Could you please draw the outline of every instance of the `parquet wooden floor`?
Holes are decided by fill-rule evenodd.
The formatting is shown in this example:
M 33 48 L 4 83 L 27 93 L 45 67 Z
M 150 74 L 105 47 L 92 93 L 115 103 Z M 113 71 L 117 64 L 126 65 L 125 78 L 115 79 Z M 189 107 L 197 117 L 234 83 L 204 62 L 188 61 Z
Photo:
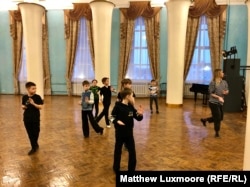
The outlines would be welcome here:
M 106 129 L 103 135 L 96 134 L 91 127 L 90 136 L 88 139 L 84 139 L 81 127 L 81 107 L 77 104 L 81 97 L 57 96 L 45 96 L 45 102 L 43 110 L 41 112 L 41 129 L 39 141 L 40 149 L 35 155 L 30 156 L 26 155 L 30 148 L 28 138 L 22 121 L 21 96 L 7 95 L 0 95 L 0 183 L 2 187 L 115 187 L 115 175 L 112 169 L 114 142 L 114 128 Z M 167 107 L 165 103 L 165 99 L 159 99 L 160 107 L 160 114 L 150 114 L 149 109 L 149 102 L 148 98 L 136 98 L 136 105 L 142 104 L 145 108 L 144 119 L 140 122 L 135 122 L 134 134 L 136 143 L 137 159 L 137 170 L 153 171 L 158 170 L 242 170 L 243 166 L 243 156 L 244 150 L 246 118 L 243 112 L 237 113 L 226 113 L 221 128 L 220 138 L 215 138 L 214 135 L 213 125 L 202 126 L 199 118 L 211 115 L 208 107 L 202 106 L 202 102 L 198 100 L 196 105 L 192 99 L 185 99 L 182 107 L 176 108 Z M 126 171 L 127 165 L 127 153 L 124 149 L 122 156 L 121 169 Z M 105 128 L 104 118 L 102 119 L 99 124 Z M 110 108 L 112 109 L 115 99 L 114 97 Z

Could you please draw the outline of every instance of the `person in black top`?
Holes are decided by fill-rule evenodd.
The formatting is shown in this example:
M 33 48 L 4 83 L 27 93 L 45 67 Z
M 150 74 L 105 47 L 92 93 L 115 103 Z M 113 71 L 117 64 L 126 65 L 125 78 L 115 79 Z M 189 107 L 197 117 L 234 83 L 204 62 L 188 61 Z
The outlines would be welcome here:
M 32 82 L 27 82 L 25 86 L 27 90 L 27 94 L 22 96 L 22 109 L 24 110 L 23 117 L 24 124 L 28 135 L 31 146 L 31 150 L 28 153 L 28 155 L 34 154 L 37 150 L 39 147 L 38 141 L 40 130 L 40 109 L 42 109 L 43 101 L 40 95 L 36 94 L 36 84 Z
M 103 109 L 101 113 L 98 115 L 96 119 L 97 123 L 101 120 L 104 115 L 105 117 L 106 126 L 109 128 L 112 126 L 110 126 L 109 115 L 109 108 L 111 103 L 112 93 L 112 92 L 116 92 L 114 88 L 112 88 L 109 84 L 109 79 L 108 77 L 104 77 L 103 79 L 102 77 L 102 82 L 104 86 L 100 88 L 100 94 L 103 98 L 102 101 L 103 105 Z
M 124 88 L 120 93 L 122 100 L 121 102 L 116 102 L 111 114 L 112 115 L 114 119 L 113 121 L 115 129 L 115 145 L 114 154 L 113 169 L 115 172 L 119 172 L 120 170 L 121 155 L 122 149 L 123 144 L 126 144 L 128 151 L 129 156 L 128 163 L 128 171 L 131 172 L 135 171 L 136 165 L 136 154 L 134 138 L 133 133 L 134 123 L 134 119 L 141 121 L 143 118 L 143 110 L 141 106 L 137 109 L 136 110 L 134 106 L 134 102 L 133 91 L 128 88 Z
M 122 90 L 125 88 L 130 88 L 131 90 L 132 84 L 132 80 L 128 78 L 126 78 L 122 80 L 121 83 Z M 117 101 L 120 101 L 121 103 L 122 99 L 120 93 L 120 91 L 117 96 Z M 133 91 L 133 96 L 135 99 L 136 96 L 134 92 Z
M 131 90 L 132 84 L 132 80 L 128 78 L 124 78 L 121 82 L 121 85 L 122 89 L 120 90 L 122 90 L 126 88 L 130 88 Z M 120 91 L 117 95 L 117 102 L 122 102 L 122 98 L 120 93 L 122 92 Z M 125 143 L 124 146 L 125 150 L 127 150 L 127 147 Z M 134 99 L 136 96 L 133 90 L 133 95 Z
M 94 101 L 93 108 L 95 108 L 95 113 L 94 117 L 96 118 L 98 116 L 99 110 L 99 94 L 100 88 L 101 87 L 97 86 L 97 80 L 95 79 L 92 80 L 92 85 L 90 86 L 90 90 L 93 92 L 94 96 Z

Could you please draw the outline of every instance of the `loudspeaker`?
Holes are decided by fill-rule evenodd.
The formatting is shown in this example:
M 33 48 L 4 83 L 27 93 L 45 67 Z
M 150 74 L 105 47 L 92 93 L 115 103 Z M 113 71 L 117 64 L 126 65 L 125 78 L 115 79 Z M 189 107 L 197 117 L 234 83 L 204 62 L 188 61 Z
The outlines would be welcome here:
M 243 81 L 242 77 L 238 76 L 239 77 L 234 77 L 234 79 L 230 79 L 226 78 L 225 80 L 227 81 L 229 89 L 229 94 L 225 96 L 224 101 L 224 111 L 227 112 L 240 112 L 242 107 L 242 95 L 243 85 Z
M 237 77 L 241 75 L 239 75 L 240 69 L 240 59 L 225 59 L 223 63 L 223 71 L 225 75 L 225 77 Z
M 225 59 L 223 65 L 223 71 L 225 75 L 224 79 L 227 81 L 229 89 L 229 94 L 225 96 L 224 109 L 225 112 L 237 112 L 241 111 L 242 99 L 243 79 L 240 75 L 240 59 Z

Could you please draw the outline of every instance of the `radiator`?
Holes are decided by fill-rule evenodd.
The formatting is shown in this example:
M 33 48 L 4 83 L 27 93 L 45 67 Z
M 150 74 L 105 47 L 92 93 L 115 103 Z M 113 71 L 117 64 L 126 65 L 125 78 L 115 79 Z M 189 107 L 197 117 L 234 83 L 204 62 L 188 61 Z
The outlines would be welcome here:
M 133 83 L 132 85 L 132 89 L 134 92 L 137 98 L 138 97 L 147 97 L 149 93 L 149 88 L 148 90 L 149 86 L 148 83 Z
M 72 94 L 75 95 L 79 95 L 80 96 L 82 94 L 83 90 L 82 83 L 72 83 Z

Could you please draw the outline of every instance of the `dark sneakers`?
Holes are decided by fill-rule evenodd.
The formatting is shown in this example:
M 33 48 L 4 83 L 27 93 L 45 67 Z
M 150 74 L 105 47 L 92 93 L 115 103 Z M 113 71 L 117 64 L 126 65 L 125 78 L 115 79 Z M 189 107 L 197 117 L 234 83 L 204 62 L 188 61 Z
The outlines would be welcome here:
M 216 138 L 220 137 L 219 136 L 219 132 L 216 132 L 215 135 Z
M 104 129 L 102 128 L 99 133 L 101 134 L 99 135 L 103 135 L 103 133 Z
M 37 153 L 38 148 L 39 150 L 39 145 L 37 144 L 34 149 L 33 147 L 28 153 L 28 155 L 33 155 L 36 151 Z
M 202 122 L 203 126 L 206 126 L 206 122 L 207 120 L 203 118 L 201 118 L 200 121 Z
M 36 149 L 31 149 L 28 153 L 28 155 L 33 155 L 36 151 Z

